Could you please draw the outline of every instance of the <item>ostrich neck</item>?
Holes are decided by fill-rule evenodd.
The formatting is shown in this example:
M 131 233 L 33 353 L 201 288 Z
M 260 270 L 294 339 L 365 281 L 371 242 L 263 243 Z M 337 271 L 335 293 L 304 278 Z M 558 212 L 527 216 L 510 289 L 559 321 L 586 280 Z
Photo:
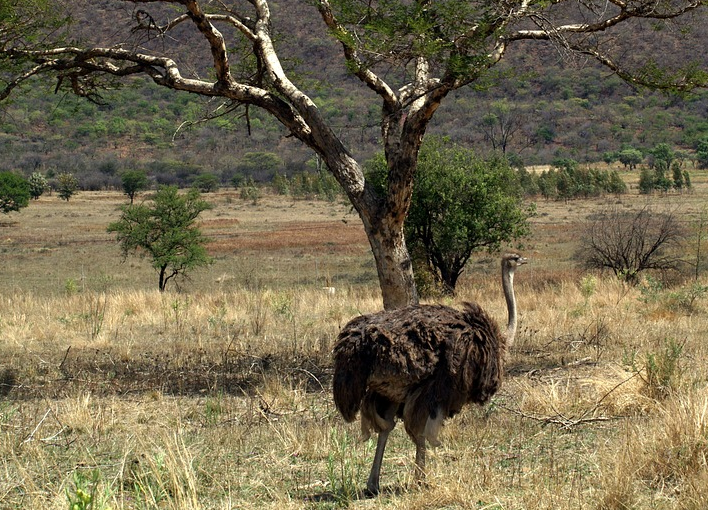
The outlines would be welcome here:
M 508 320 L 505 335 L 506 340 L 509 347 L 513 344 L 517 326 L 517 321 L 516 304 L 513 286 L 514 273 L 505 268 L 502 273 L 502 284 L 507 306 L 508 316 Z

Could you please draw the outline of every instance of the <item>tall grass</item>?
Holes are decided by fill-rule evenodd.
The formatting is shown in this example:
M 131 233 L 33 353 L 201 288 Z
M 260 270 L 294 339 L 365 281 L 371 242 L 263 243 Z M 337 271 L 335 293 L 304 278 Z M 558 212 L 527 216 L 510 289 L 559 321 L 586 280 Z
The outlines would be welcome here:
M 207 283 L 182 292 L 158 293 L 149 281 L 129 285 L 126 266 L 105 263 L 101 278 L 57 273 L 41 285 L 5 273 L 0 302 L 0 508 L 67 509 L 71 498 L 90 493 L 96 508 L 127 509 L 385 508 L 612 509 L 637 508 L 696 509 L 708 506 L 707 428 L 708 298 L 694 283 L 644 291 L 604 275 L 584 273 L 570 263 L 573 225 L 594 208 L 589 202 L 561 211 L 558 204 L 539 204 L 551 211 L 538 219 L 533 245 L 524 252 L 532 259 L 515 278 L 520 317 L 518 340 L 509 355 L 505 385 L 486 408 L 469 407 L 447 423 L 441 435 L 443 445 L 430 453 L 428 483 L 419 487 L 411 478 L 414 448 L 401 427 L 392 433 L 382 472 L 382 495 L 369 501 L 362 495 L 375 443 L 360 443 L 357 424 L 344 424 L 332 404 L 330 351 L 340 328 L 350 317 L 382 307 L 377 287 L 322 267 L 322 244 L 303 252 L 294 233 L 276 250 L 249 261 L 263 271 L 303 271 L 280 283 L 262 279 L 260 272 L 235 280 L 223 267 L 234 260 L 226 255 Z M 501 323 L 507 319 L 495 258 L 471 265 L 451 306 L 467 300 L 479 301 Z M 212 234 L 222 228 L 256 229 L 246 214 L 263 223 L 264 210 L 249 205 L 224 203 L 213 211 Z M 70 240 L 37 253 L 36 266 L 46 270 L 50 252 L 62 260 L 78 253 Z M 332 260 L 340 258 L 360 270 L 367 261 L 338 244 Z M 7 255 L 12 268 L 35 261 L 19 248 Z M 28 247 L 43 240 L 18 225 L 18 235 Z M 222 254 L 233 248 L 230 230 L 217 238 Z M 35 226 L 55 218 L 48 208 L 36 213 Z M 331 221 L 333 212 L 319 208 L 312 216 Z M 279 221 L 285 226 L 293 212 L 286 203 Z M 90 217 L 95 232 L 101 232 L 99 217 Z M 321 289 L 331 281 L 335 294 Z M 279 239 L 276 231 L 264 243 Z M 148 280 L 150 271 L 137 272 Z

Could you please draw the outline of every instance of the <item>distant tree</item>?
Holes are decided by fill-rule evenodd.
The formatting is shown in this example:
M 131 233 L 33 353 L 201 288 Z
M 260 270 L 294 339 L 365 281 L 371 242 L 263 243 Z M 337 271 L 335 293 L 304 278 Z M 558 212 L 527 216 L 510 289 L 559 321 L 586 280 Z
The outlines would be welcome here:
M 45 191 L 49 189 L 49 185 L 47 180 L 42 174 L 38 172 L 33 172 L 28 180 L 30 188 L 30 193 L 33 199 L 37 200 Z
M 688 171 L 684 169 L 683 171 L 683 175 L 684 187 L 689 190 L 693 189 L 692 188 L 692 184 L 689 172 Z
M 509 143 L 522 126 L 524 119 L 522 114 L 518 108 L 511 105 L 508 100 L 503 99 L 493 102 L 490 107 L 490 111 L 482 117 L 482 129 L 484 130 L 485 138 L 491 145 L 493 150 L 500 150 L 502 154 L 506 154 Z
M 626 148 L 621 150 L 617 154 L 617 158 L 624 166 L 630 170 L 634 170 L 643 160 L 643 156 L 641 152 L 637 149 L 631 148 Z
M 73 173 L 65 172 L 59 173 L 56 178 L 57 182 L 57 190 L 59 197 L 63 200 L 69 201 L 72 196 L 77 192 L 78 188 L 78 181 Z
M 454 293 L 457 282 L 472 254 L 480 250 L 496 251 L 503 244 L 526 236 L 530 233 L 528 220 L 534 210 L 523 204 L 521 187 L 516 172 L 503 157 L 494 156 L 487 160 L 477 157 L 474 152 L 439 138 L 428 138 L 422 146 L 411 206 L 406 225 L 406 241 L 413 252 L 423 256 L 414 258 L 414 264 L 423 264 L 426 271 L 431 271 L 446 293 Z M 380 156 L 368 164 L 370 178 L 377 181 L 379 189 L 385 189 L 385 160 Z
M 193 187 L 197 188 L 200 192 L 205 193 L 213 192 L 218 190 L 220 182 L 218 177 L 212 173 L 207 172 L 199 175 L 195 178 L 192 184 Z
M 673 188 L 680 191 L 684 189 L 685 185 L 684 174 L 682 170 L 681 165 L 678 161 L 674 161 L 671 166 L 672 172 L 672 180 L 673 180 L 672 184 Z
M 13 211 L 18 211 L 22 208 L 27 207 L 31 196 L 29 183 L 21 176 L 12 172 L 6 171 L 0 173 L 0 212 L 7 214 Z
M 648 167 L 644 167 L 640 172 L 639 181 L 638 185 L 640 194 L 651 194 L 655 189 L 655 173 L 652 169 Z
M 115 232 L 124 257 L 133 252 L 152 258 L 152 265 L 159 273 L 159 290 L 163 292 L 169 280 L 179 275 L 184 275 L 193 268 L 212 263 L 205 247 L 207 240 L 196 226 L 195 222 L 200 213 L 211 207 L 207 202 L 201 199 L 199 191 L 193 188 L 187 194 L 180 194 L 176 186 L 161 187 L 152 198 L 152 204 L 126 205 L 121 207 L 122 214 L 120 220 L 109 225 L 108 232 Z
M 666 171 L 670 168 L 672 163 L 676 157 L 676 152 L 668 143 L 659 143 L 653 148 L 649 150 L 649 153 L 652 157 L 652 165 L 656 168 L 660 168 Z
M 602 153 L 602 158 L 605 163 L 609 165 L 618 160 L 618 152 L 611 151 L 607 151 Z
M 237 166 L 238 172 L 255 178 L 274 175 L 277 171 L 282 171 L 284 167 L 284 163 L 281 157 L 277 154 L 270 152 L 245 152 Z
M 704 138 L 697 143 L 696 148 L 696 157 L 698 164 L 699 168 L 703 169 L 708 168 L 708 138 Z
M 286 175 L 277 171 L 272 180 L 271 184 L 276 193 L 280 195 L 288 195 L 290 192 L 290 183 Z
M 616 276 L 633 284 L 637 283 L 641 272 L 649 270 L 675 270 L 679 268 L 682 256 L 681 246 L 685 238 L 684 229 L 674 213 L 656 213 L 647 206 L 636 212 L 614 207 L 595 215 L 586 226 L 581 239 L 579 258 L 589 268 L 612 270 Z
M 121 181 L 124 194 L 128 196 L 132 205 L 136 194 L 140 191 L 147 189 L 149 182 L 146 172 L 142 170 L 127 170 L 121 176 Z

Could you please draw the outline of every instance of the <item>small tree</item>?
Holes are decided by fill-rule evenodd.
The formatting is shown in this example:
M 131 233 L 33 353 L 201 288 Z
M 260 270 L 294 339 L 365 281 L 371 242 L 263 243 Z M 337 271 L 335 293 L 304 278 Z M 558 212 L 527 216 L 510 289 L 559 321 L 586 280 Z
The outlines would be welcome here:
M 33 172 L 28 181 L 30 188 L 30 193 L 32 198 L 36 200 L 50 187 L 47 180 L 40 172 Z
M 696 158 L 699 168 L 703 169 L 708 168 L 708 138 L 704 138 L 697 143 L 696 148 Z
M 673 185 L 674 189 L 679 190 L 677 191 L 682 191 L 685 186 L 684 174 L 678 161 L 674 161 L 672 164 L 672 173 Z
M 67 172 L 62 172 L 57 177 L 57 190 L 60 198 L 68 202 L 73 195 L 77 192 L 78 188 L 78 181 L 76 177 L 71 173 Z
M 629 170 L 633 170 L 642 162 L 643 158 L 641 151 L 633 148 L 627 148 L 620 150 L 617 154 L 617 159 L 623 164 L 625 168 L 629 168 Z
M 121 179 L 123 191 L 129 197 L 131 205 L 133 204 L 135 196 L 138 192 L 147 189 L 149 183 L 146 172 L 142 170 L 128 170 L 122 174 Z
M 474 152 L 440 138 L 427 138 L 422 147 L 410 211 L 406 223 L 406 242 L 414 254 L 414 269 L 419 277 L 421 269 L 431 271 L 446 293 L 454 293 L 457 282 L 473 252 L 484 249 L 495 251 L 504 243 L 529 235 L 528 219 L 534 210 L 523 205 L 521 188 L 517 174 L 503 157 L 494 156 L 487 161 L 477 157 Z M 385 177 L 385 164 L 382 156 L 370 164 L 371 176 L 379 182 L 379 189 L 383 189 Z
M 193 188 L 186 194 L 180 194 L 176 186 L 161 187 L 155 194 L 151 205 L 126 205 L 121 207 L 122 212 L 120 220 L 108 226 L 108 231 L 116 233 L 124 257 L 133 252 L 151 257 L 153 267 L 159 272 L 159 290 L 163 292 L 168 281 L 179 275 L 184 275 L 191 269 L 211 263 L 205 247 L 207 239 L 195 225 L 195 221 L 201 212 L 211 207 L 207 202 L 201 199 L 199 191 Z
M 212 173 L 204 173 L 197 176 L 191 185 L 196 188 L 203 193 L 213 192 L 218 191 L 220 182 L 218 177 Z
M 602 269 L 611 269 L 616 276 L 633 284 L 637 283 L 641 272 L 649 270 L 658 270 L 662 271 L 678 269 L 681 261 L 679 249 L 685 237 L 684 230 L 673 213 L 655 213 L 647 206 L 636 212 L 627 211 L 619 208 L 612 208 L 598 214 L 588 223 L 582 236 L 579 258 L 587 268 Z
M 30 197 L 30 187 L 28 182 L 23 177 L 12 172 L 0 172 L 0 212 L 7 214 L 13 211 L 19 211 L 20 209 L 28 206 Z

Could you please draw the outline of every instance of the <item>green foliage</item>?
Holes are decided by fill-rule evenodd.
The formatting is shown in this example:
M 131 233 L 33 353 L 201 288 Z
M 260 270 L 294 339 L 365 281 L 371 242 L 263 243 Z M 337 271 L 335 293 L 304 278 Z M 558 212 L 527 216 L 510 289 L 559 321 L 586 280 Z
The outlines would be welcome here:
M 131 204 L 132 204 L 137 193 L 147 188 L 149 184 L 148 178 L 146 172 L 142 170 L 128 170 L 121 175 L 121 180 L 123 191 L 130 199 Z
M 73 483 L 74 487 L 72 489 L 66 488 L 66 494 L 69 505 L 69 510 L 110 510 L 108 503 L 112 492 L 107 488 L 102 491 L 98 490 L 101 483 L 101 475 L 100 470 L 96 469 L 87 473 L 77 470 L 73 472 Z
M 472 253 L 484 249 L 491 251 L 498 250 L 502 244 L 525 237 L 529 234 L 528 220 L 535 209 L 523 205 L 521 189 L 515 172 L 504 158 L 496 156 L 486 160 L 480 158 L 471 151 L 440 138 L 427 138 L 421 149 L 411 205 L 405 227 L 406 243 L 417 260 L 417 265 L 423 265 L 434 272 L 444 291 L 454 292 L 457 281 Z M 386 168 L 382 155 L 368 163 L 369 178 L 381 190 L 385 184 Z
M 642 194 L 650 194 L 654 191 L 655 187 L 655 175 L 653 169 L 646 167 L 641 170 L 639 180 L 639 192 Z
M 330 446 L 327 461 L 327 474 L 330 490 L 338 506 L 347 507 L 361 496 L 357 487 L 366 471 L 366 466 L 352 454 L 356 451 L 352 438 L 345 432 L 341 432 L 333 427 L 330 432 Z
M 201 199 L 199 191 L 194 188 L 185 194 L 180 194 L 176 186 L 160 187 L 150 205 L 123 205 L 120 221 L 109 224 L 108 231 L 116 233 L 124 257 L 136 251 L 151 258 L 153 267 L 159 272 L 159 290 L 163 292 L 168 281 L 179 275 L 185 275 L 189 270 L 211 263 L 205 248 L 207 240 L 194 224 L 200 213 L 211 207 L 207 202 Z
M 288 195 L 290 192 L 290 184 L 287 175 L 282 174 L 278 172 L 274 175 L 272 181 L 272 185 L 277 194 L 282 195 Z
M 23 208 L 28 206 L 30 198 L 30 184 L 22 177 L 12 172 L 0 172 L 0 211 L 6 214 L 13 211 L 18 211 Z
M 672 188 L 680 191 L 691 188 L 691 180 L 688 171 L 682 168 L 682 154 L 674 150 L 667 143 L 660 143 L 649 151 L 652 157 L 651 165 L 647 168 L 643 168 L 640 174 L 639 187 L 640 194 L 650 194 L 657 190 L 666 193 Z M 671 171 L 671 177 L 668 176 Z
M 642 152 L 637 149 L 629 147 L 621 150 L 616 154 L 616 159 L 622 163 L 625 168 L 629 168 L 629 170 L 634 170 L 643 160 L 643 156 Z
M 663 349 L 657 353 L 649 353 L 646 358 L 645 363 L 645 376 L 644 380 L 648 392 L 651 397 L 659 399 L 665 398 L 677 390 L 681 382 L 683 373 L 683 369 L 680 362 L 683 354 L 683 345 L 677 342 L 673 339 L 667 339 Z
M 42 174 L 38 172 L 33 172 L 28 180 L 30 188 L 30 193 L 33 199 L 37 200 L 43 193 L 49 189 L 49 185 L 47 180 Z
M 323 198 L 332 202 L 342 191 L 341 187 L 334 177 L 328 172 L 301 172 L 294 174 L 290 181 L 290 192 L 293 197 L 300 198 Z
M 218 177 L 212 173 L 207 172 L 199 175 L 193 180 L 192 186 L 196 188 L 203 193 L 214 192 L 219 189 L 220 182 Z
M 241 173 L 251 176 L 272 175 L 283 169 L 284 165 L 282 158 L 276 154 L 271 152 L 262 152 L 246 152 L 238 163 L 237 170 Z
M 696 158 L 700 169 L 708 168 L 708 138 L 704 138 L 697 143 L 696 148 Z
M 622 194 L 627 193 L 627 186 L 616 170 L 605 170 L 594 168 L 582 168 L 577 161 L 567 158 L 554 160 L 554 168 L 538 175 L 525 172 L 519 174 L 524 193 L 531 196 L 539 194 L 548 199 L 567 200 L 599 196 L 605 193 Z
M 250 200 L 255 206 L 261 198 L 261 191 L 252 178 L 248 177 L 241 181 L 239 185 L 240 194 L 240 198 L 244 200 Z
M 78 191 L 78 180 L 73 173 L 67 172 L 62 172 L 56 177 L 57 185 L 57 191 L 61 199 L 67 201 Z

